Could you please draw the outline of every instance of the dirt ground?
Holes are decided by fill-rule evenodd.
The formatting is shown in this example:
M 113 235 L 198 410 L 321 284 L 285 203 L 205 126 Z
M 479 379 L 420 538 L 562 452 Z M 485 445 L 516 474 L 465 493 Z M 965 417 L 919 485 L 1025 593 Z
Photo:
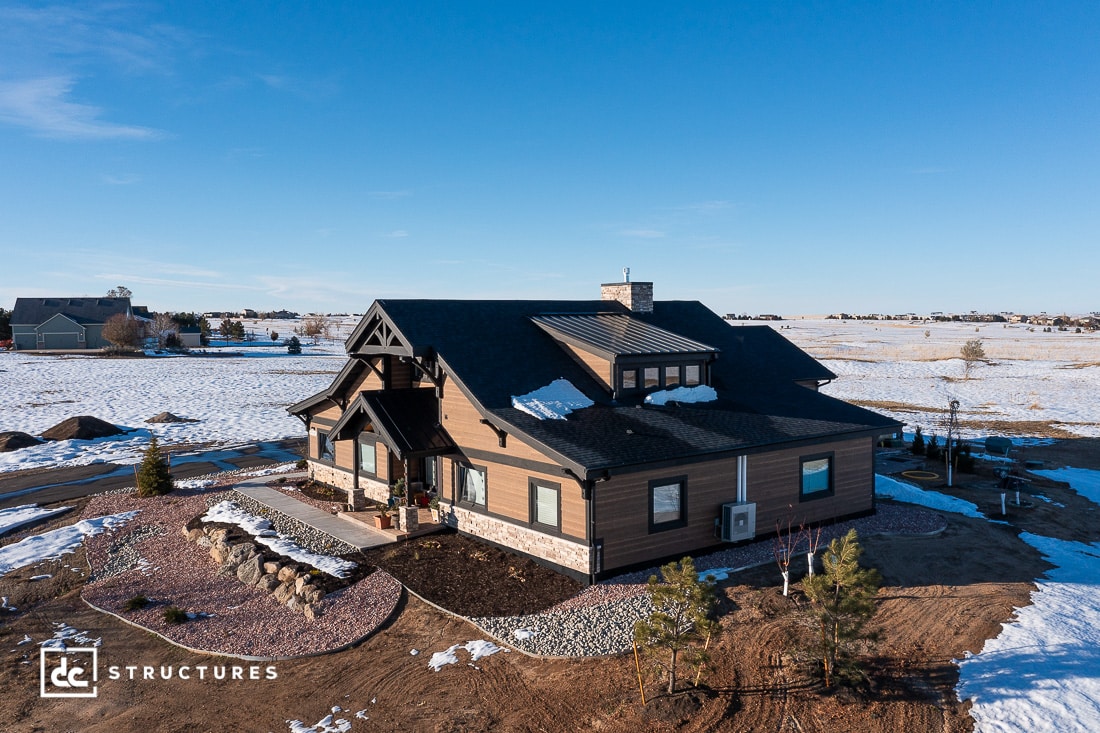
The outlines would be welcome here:
M 790 598 L 781 597 L 776 568 L 764 567 L 731 577 L 721 588 L 723 633 L 712 647 L 715 667 L 702 688 L 664 697 L 656 680 L 646 683 L 647 705 L 641 705 L 632 655 L 588 660 L 539 660 L 512 650 L 466 664 L 466 656 L 434 673 L 426 663 L 431 653 L 484 636 L 471 626 L 409 596 L 389 625 L 353 649 L 314 658 L 254 664 L 274 667 L 277 679 L 248 680 L 247 662 L 189 653 L 85 606 L 79 598 L 80 575 L 64 566 L 82 567 L 82 552 L 33 573 L 53 572 L 52 579 L 28 583 L 31 568 L 0 577 L 0 594 L 20 610 L 0 617 L 0 728 L 15 731 L 287 731 L 291 719 L 313 726 L 338 705 L 356 730 L 453 732 L 466 731 L 808 731 L 971 731 L 968 705 L 954 699 L 957 670 L 952 660 L 979 650 L 1029 597 L 1035 579 L 1048 567 L 1034 550 L 1017 538 L 1019 530 L 1079 541 L 1097 541 L 1095 507 L 1064 485 L 1037 479 L 1028 489 L 1065 506 L 1035 500 L 1007 513 L 1007 526 L 949 514 L 947 530 L 934 537 L 863 537 L 864 564 L 878 568 L 885 578 L 874 623 L 883 637 L 865 659 L 872 689 L 862 692 L 824 692 L 797 662 L 805 626 L 797 582 Z M 38 694 L 37 646 L 16 644 L 28 633 L 40 641 L 59 621 L 101 639 L 99 667 L 245 666 L 245 679 L 217 681 L 138 679 L 102 679 L 95 699 L 41 699 Z M 1100 470 L 1100 440 L 1075 440 L 1027 450 L 1027 460 L 1042 460 L 1049 469 L 1063 465 Z M 973 501 L 991 517 L 1001 511 L 994 475 L 961 475 L 953 488 L 933 487 Z M 71 514 L 51 524 L 71 523 Z M 353 717 L 361 709 L 368 722 Z

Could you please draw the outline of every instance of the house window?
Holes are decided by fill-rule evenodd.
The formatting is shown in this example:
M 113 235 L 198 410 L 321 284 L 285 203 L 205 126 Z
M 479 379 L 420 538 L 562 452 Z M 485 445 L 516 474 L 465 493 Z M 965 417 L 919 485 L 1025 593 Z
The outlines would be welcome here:
M 686 365 L 684 368 L 684 380 L 685 386 L 697 386 L 701 384 L 700 369 L 700 365 Z
M 531 515 L 533 523 L 555 529 L 560 529 L 560 484 L 531 480 L 530 485 Z
M 644 370 L 644 388 L 647 389 L 658 387 L 659 383 L 660 369 L 657 367 L 646 367 Z
M 666 366 L 664 372 L 665 379 L 664 383 L 666 387 L 676 386 L 680 383 L 680 366 Z
M 832 454 L 805 457 L 800 460 L 801 470 L 801 476 L 800 495 L 802 499 L 811 499 L 833 495 L 833 487 Z
M 359 466 L 361 474 L 366 474 L 375 475 L 377 472 L 377 458 L 376 443 L 360 442 L 360 462 Z
M 673 478 L 651 481 L 649 485 L 649 497 L 650 531 L 654 532 L 686 526 L 686 477 Z
M 327 431 L 318 431 L 318 442 L 319 460 L 335 461 L 335 447 Z
M 632 390 L 637 388 L 637 383 L 638 375 L 637 370 L 633 369 L 622 371 L 621 386 L 623 390 Z
M 457 476 L 460 501 L 482 507 L 487 506 L 486 495 L 486 469 L 459 465 Z

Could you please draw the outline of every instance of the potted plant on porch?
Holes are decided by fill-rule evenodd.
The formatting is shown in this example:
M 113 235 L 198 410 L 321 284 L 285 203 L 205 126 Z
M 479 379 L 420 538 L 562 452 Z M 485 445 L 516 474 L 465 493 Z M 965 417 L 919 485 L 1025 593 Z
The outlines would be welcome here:
M 438 523 L 440 522 L 440 511 L 438 498 L 433 496 L 428 503 L 428 506 L 431 512 L 433 522 Z
M 378 513 L 374 518 L 375 523 L 377 528 L 382 529 L 387 529 L 391 527 L 390 507 L 385 503 L 379 502 L 376 506 Z

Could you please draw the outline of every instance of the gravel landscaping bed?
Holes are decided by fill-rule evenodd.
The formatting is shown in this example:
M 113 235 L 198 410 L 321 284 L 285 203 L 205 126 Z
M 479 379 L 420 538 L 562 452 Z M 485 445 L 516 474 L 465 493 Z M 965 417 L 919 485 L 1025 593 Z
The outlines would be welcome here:
M 335 555 L 347 554 L 353 548 L 231 490 L 232 484 L 251 474 L 246 471 L 194 483 L 165 497 L 138 500 L 129 490 L 91 498 L 83 513 L 84 518 L 141 508 L 132 524 L 116 532 L 88 538 L 86 548 L 93 575 L 82 594 L 87 601 L 188 647 L 219 653 L 273 658 L 314 654 L 342 647 L 369 635 L 394 612 L 404 582 L 428 600 L 467 618 L 500 642 L 538 656 L 597 656 L 620 653 L 630 649 L 634 622 L 652 612 L 645 585 L 657 567 L 618 576 L 574 593 L 557 579 L 518 563 L 525 559 L 498 551 L 477 553 L 485 562 L 444 563 L 448 573 L 440 574 L 437 553 L 446 552 L 451 542 L 471 542 L 468 538 L 434 535 L 399 547 L 377 548 L 368 556 L 382 566 L 391 565 L 402 581 L 379 569 L 348 588 L 328 595 L 319 603 L 320 616 L 312 621 L 276 602 L 270 595 L 245 585 L 232 576 L 222 576 L 206 550 L 186 540 L 181 528 L 210 506 L 228 498 L 250 512 L 270 519 L 274 528 L 310 551 Z M 931 534 L 947 526 L 940 514 L 917 507 L 880 502 L 875 516 L 839 523 L 822 529 L 822 546 L 854 527 L 862 537 L 877 534 Z M 771 539 L 694 557 L 697 569 L 735 571 L 774 562 Z M 164 621 L 164 607 L 175 604 L 195 617 L 186 623 L 174 626 Z M 295 490 L 290 483 L 268 485 L 324 510 L 333 506 Z M 127 601 L 141 594 L 153 600 L 144 610 L 126 611 Z M 482 602 L 490 597 L 505 598 L 503 605 Z M 524 606 L 547 609 L 536 613 L 521 613 Z M 471 607 L 470 590 L 484 599 Z M 506 615 L 510 605 L 522 614 Z M 487 616 L 477 606 L 494 609 Z M 437 579 L 425 586 L 424 578 Z
M 631 648 L 634 622 L 653 612 L 646 593 L 648 577 L 659 572 L 657 567 L 618 576 L 586 588 L 575 596 L 540 614 L 508 617 L 479 617 L 469 619 L 499 640 L 527 653 L 544 656 L 597 656 L 624 652 Z M 842 536 L 853 527 L 861 537 L 879 534 L 932 534 L 946 528 L 946 520 L 938 513 L 911 506 L 880 502 L 874 516 L 838 523 L 822 529 L 821 548 L 825 547 L 831 539 Z M 693 559 L 697 570 L 739 570 L 774 562 L 773 542 L 769 539 L 747 545 L 733 547 Z M 806 552 L 804 545 L 795 552 Z
M 218 566 L 206 550 L 187 540 L 181 529 L 190 519 L 205 512 L 213 493 L 200 489 L 184 489 L 162 497 L 138 499 L 131 493 L 120 492 L 93 497 L 84 509 L 83 518 L 87 518 L 139 509 L 139 515 L 125 528 L 86 539 L 87 555 L 93 577 L 82 591 L 82 597 L 91 604 L 158 633 L 183 646 L 215 653 L 267 658 L 277 658 L 315 654 L 347 646 L 367 636 L 390 617 L 399 602 L 402 585 L 383 571 L 375 571 L 354 585 L 326 596 L 317 604 L 319 615 L 313 621 L 277 602 L 271 595 L 239 582 L 235 576 L 218 575 Z M 167 606 L 177 606 L 195 617 L 183 624 L 168 624 L 163 617 Z M 141 610 L 126 611 L 127 602 L 140 595 L 153 601 Z

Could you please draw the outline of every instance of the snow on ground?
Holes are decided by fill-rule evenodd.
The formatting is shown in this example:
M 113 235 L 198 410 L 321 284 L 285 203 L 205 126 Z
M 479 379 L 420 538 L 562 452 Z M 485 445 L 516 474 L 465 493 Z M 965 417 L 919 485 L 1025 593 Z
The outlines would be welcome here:
M 921 489 L 922 488 L 882 475 L 875 475 L 875 492 L 877 496 L 891 499 L 901 502 L 920 505 L 934 509 L 956 513 L 979 518 L 984 517 L 975 504 L 968 501 L 938 492 Z
M 1100 471 L 1085 469 L 1067 468 L 1051 470 L 1031 470 L 1030 472 L 1058 481 L 1069 483 L 1072 489 L 1095 504 L 1100 504 Z
M 16 528 L 35 521 L 69 510 L 72 507 L 62 507 L 47 509 L 40 507 L 36 504 L 29 504 L 0 510 L 0 535 Z
M 347 359 L 340 342 L 314 347 L 306 344 L 302 356 L 288 355 L 285 348 L 249 347 L 241 357 L 181 357 L 158 359 L 121 359 L 75 356 L 36 356 L 15 352 L 0 352 L 0 370 L 3 374 L 4 409 L 0 411 L 0 432 L 20 431 L 36 435 L 72 416 L 90 415 L 134 432 L 112 438 L 89 441 L 58 441 L 0 454 L 0 472 L 32 468 L 107 462 L 132 463 L 139 461 L 151 435 L 156 435 L 161 445 L 196 444 L 235 445 L 304 436 L 301 421 L 286 412 L 287 407 L 326 388 Z M 144 421 L 164 411 L 198 422 L 151 424 Z
M 502 651 L 509 651 L 487 640 L 474 640 L 461 644 L 456 644 L 442 652 L 434 652 L 427 665 L 434 671 L 438 672 L 444 666 L 458 663 L 457 651 L 461 649 L 467 651 L 470 655 L 470 665 L 480 659 Z
M 539 419 L 563 419 L 574 410 L 581 409 L 594 405 L 593 401 L 583 394 L 570 382 L 564 379 L 556 379 L 548 385 L 521 396 L 512 396 L 512 403 L 514 407 Z
M 1100 437 L 1100 401 L 1084 398 L 1100 380 L 1100 333 L 1045 332 L 1039 327 L 1018 324 L 914 323 L 891 321 L 845 321 L 808 318 L 769 323 L 773 328 L 823 362 L 838 378 L 821 389 L 825 393 L 841 399 L 880 403 L 871 407 L 906 423 L 910 432 L 919 424 L 927 436 L 936 431 L 942 439 L 944 414 L 953 398 L 959 400 L 961 421 L 1051 422 L 1067 432 L 1087 437 Z M 988 361 L 974 365 L 970 380 L 964 379 L 964 363 L 959 354 L 963 343 L 981 338 Z M 963 428 L 965 438 L 989 434 L 978 428 Z
M 1015 621 L 1003 625 L 998 637 L 988 640 L 980 653 L 958 661 L 961 677 L 956 691 L 960 700 L 972 699 L 971 713 L 977 733 L 999 733 L 1003 732 L 1052 733 L 1100 730 L 1100 596 L 1095 578 L 1100 578 L 1100 542 L 1089 545 L 1040 536 L 1025 532 L 1019 537 L 1040 551 L 1046 560 L 1056 566 L 1041 578 L 1031 596 L 1031 605 L 1017 609 Z M 982 516 L 970 503 L 932 491 L 925 491 L 883 476 L 876 476 L 876 495 L 972 516 Z M 1095 503 L 1100 503 L 1100 471 L 1069 469 L 1038 472 L 1058 480 L 1069 481 L 1072 487 Z
M 236 524 L 245 531 L 254 536 L 256 541 L 269 547 L 275 552 L 311 566 L 335 577 L 344 578 L 357 564 L 333 556 L 320 554 L 309 551 L 292 541 L 280 535 L 272 528 L 269 520 L 246 512 L 233 502 L 226 500 L 211 507 L 202 518 L 203 521 Z
M 959 661 L 960 679 L 957 692 L 960 699 L 971 699 L 975 730 L 984 733 L 1016 731 L 1035 733 L 1100 730 L 1100 605 L 1095 578 L 1100 577 L 1100 543 L 1088 545 L 1023 533 L 1020 538 L 1037 548 L 1055 568 L 1047 572 L 1031 595 L 1031 605 L 1018 609 L 1014 623 L 1004 624 L 998 637 L 987 641 L 981 652 Z
M 137 510 L 80 521 L 71 525 L 28 537 L 18 542 L 0 548 L 0 577 L 13 570 L 41 561 L 58 559 L 61 555 L 74 552 L 80 545 L 84 537 L 93 535 L 122 526 L 138 514 Z

